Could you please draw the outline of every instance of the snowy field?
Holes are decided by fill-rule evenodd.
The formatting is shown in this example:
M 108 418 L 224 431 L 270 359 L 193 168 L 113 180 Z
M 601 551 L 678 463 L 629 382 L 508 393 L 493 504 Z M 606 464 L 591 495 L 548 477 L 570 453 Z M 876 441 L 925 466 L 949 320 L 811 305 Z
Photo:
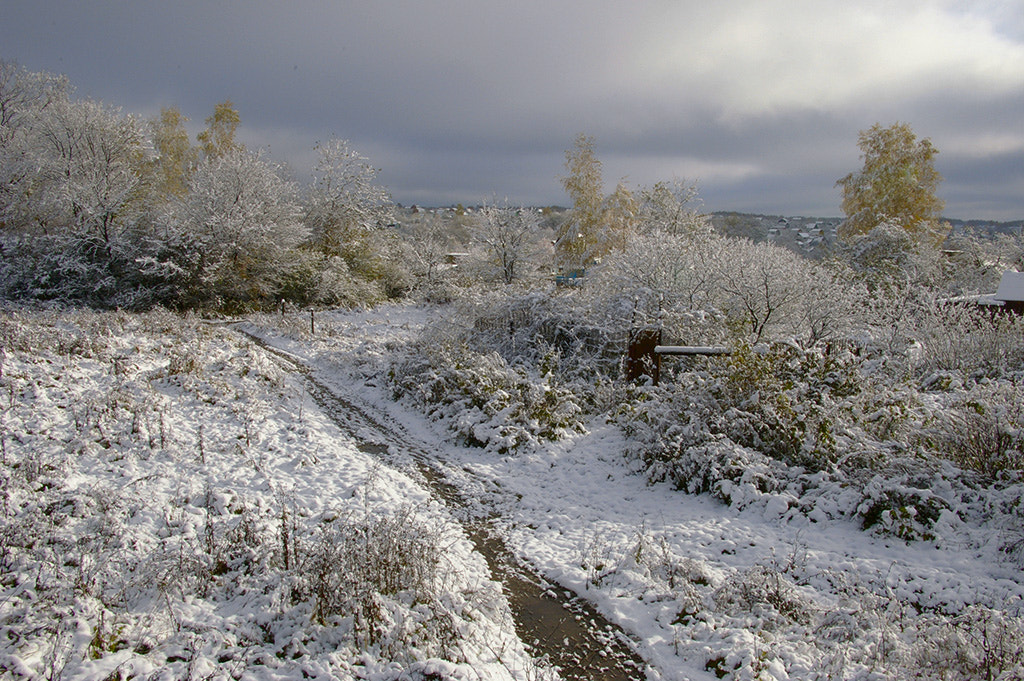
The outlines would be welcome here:
M 1022 650 L 1024 599 L 1021 565 L 1000 549 L 1013 528 L 950 516 L 935 524 L 935 540 L 910 542 L 862 530 L 850 519 L 800 513 L 794 500 L 773 494 L 730 506 L 708 496 L 687 495 L 666 484 L 649 485 L 623 455 L 629 445 L 618 426 L 596 418 L 583 432 L 508 456 L 456 443 L 448 425 L 392 400 L 386 370 L 437 311 L 397 305 L 364 312 L 320 314 L 310 335 L 308 315 L 270 316 L 221 327 L 162 313 L 143 315 L 5 312 L 0 319 L 0 432 L 4 501 L 0 540 L 0 668 L 5 677 L 32 679 L 292 679 L 538 679 L 555 675 L 532 661 L 514 631 L 509 605 L 452 513 L 402 463 L 400 445 L 377 457 L 315 404 L 306 379 L 244 336 L 251 333 L 308 368 L 319 384 L 398 429 L 417 451 L 434 452 L 449 481 L 488 514 L 519 558 L 562 587 L 583 597 L 622 629 L 646 664 L 649 680 L 784 679 L 1023 678 Z
M 527 678 L 533 667 L 515 636 L 505 599 L 456 523 L 417 483 L 362 451 L 310 399 L 299 376 L 287 374 L 263 351 L 232 330 L 167 314 L 7 313 L 2 316 L 2 402 L 0 424 L 3 518 L 0 527 L 0 675 L 20 679 L 371 679 L 420 678 L 432 671 L 452 679 Z

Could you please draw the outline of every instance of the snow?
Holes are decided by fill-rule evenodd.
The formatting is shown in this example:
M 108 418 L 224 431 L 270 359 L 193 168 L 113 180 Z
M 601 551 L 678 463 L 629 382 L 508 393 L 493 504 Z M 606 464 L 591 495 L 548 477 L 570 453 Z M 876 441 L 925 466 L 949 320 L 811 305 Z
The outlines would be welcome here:
M 97 518 L 73 509 L 109 507 L 100 517 L 124 537 L 113 546 L 94 546 L 95 560 L 136 564 L 120 585 L 92 586 L 44 611 L 32 603 L 50 603 L 43 583 L 60 584 L 60 568 L 28 561 L 31 551 L 8 553 L 0 602 L 0 664 L 14 678 L 42 678 L 60 646 L 31 633 L 56 616 L 66 655 L 62 679 L 195 678 L 529 679 L 540 674 L 512 630 L 509 611 L 481 558 L 460 528 L 458 513 L 444 506 L 403 463 L 403 452 L 393 444 L 381 455 L 366 451 L 313 401 L 304 378 L 242 339 L 240 330 L 257 336 L 310 369 L 318 382 L 357 407 L 395 425 L 409 451 L 434 453 L 447 481 L 486 512 L 511 549 L 555 584 L 584 598 L 624 631 L 649 666 L 646 678 L 661 681 L 732 679 L 888 679 L 913 666 L 972 617 L 1007 618 L 1019 628 L 1024 595 L 1020 567 L 1000 551 L 1004 531 L 947 508 L 934 525 L 935 540 L 910 542 L 863 530 L 838 508 L 849 501 L 840 490 L 799 512 L 803 499 L 787 490 L 765 493 L 732 481 L 728 505 L 708 495 L 689 495 L 666 483 L 650 484 L 624 455 L 630 442 L 617 425 L 596 418 L 582 431 L 509 455 L 454 444 L 448 426 L 395 401 L 380 372 L 438 313 L 429 307 L 399 306 L 319 315 L 315 338 L 308 333 L 308 316 L 259 318 L 227 328 L 159 332 L 157 321 L 142 329 L 129 322 L 82 355 L 51 352 L 28 355 L 9 344 L 2 364 L 4 462 L 27 462 L 35 451 L 41 468 L 65 471 L 63 479 L 52 476 L 71 509 L 54 539 L 72 540 Z M 316 527 L 353 514 L 393 515 L 406 510 L 444 539 L 447 599 L 468 601 L 473 593 L 491 593 L 494 600 L 460 625 L 467 634 L 466 661 L 458 664 L 428 654 L 416 659 L 390 659 L 382 644 L 357 654 L 342 623 L 315 625 L 306 602 L 288 606 L 284 587 L 269 575 L 295 578 L 266 555 L 259 556 L 264 574 L 229 573 L 238 583 L 211 582 L 207 596 L 153 587 L 149 582 L 171 573 L 184 548 L 198 546 L 209 523 L 225 533 L 236 516 L 253 517 L 275 542 L 283 507 L 290 508 L 311 542 Z M 89 642 L 116 633 L 97 613 L 121 613 L 117 625 L 146 631 L 151 649 L 107 650 L 94 659 Z M 107 432 L 75 427 L 98 409 L 141 413 L 141 432 L 112 431 L 112 421 L 94 418 Z M 27 517 L 41 512 L 32 496 L 45 494 L 7 473 L 7 505 Z M 88 335 L 82 319 L 50 333 Z M 116 370 L 112 356 L 127 357 Z
M 993 297 L 998 301 L 1024 301 L 1024 273 L 1013 271 L 1006 271 L 1002 275 L 997 291 Z
M 233 331 L 156 317 L 140 322 L 87 313 L 67 313 L 68 320 L 5 317 L 2 426 L 4 511 L 0 552 L 4 575 L 0 595 L 0 666 L 16 678 L 104 679 L 109 678 L 329 678 L 394 679 L 404 669 L 447 669 L 448 678 L 520 678 L 532 664 L 512 632 L 509 612 L 484 563 L 446 509 L 415 480 L 366 452 L 306 395 L 303 382 Z M 309 576 L 281 565 L 279 548 L 285 514 L 294 526 L 293 537 L 309 557 L 315 555 L 318 537 L 339 522 L 395 518 L 429 532 L 445 550 L 435 586 L 454 617 L 462 613 L 464 665 L 430 660 L 428 643 L 417 665 L 403 664 L 388 651 L 399 643 L 384 637 L 362 653 L 352 645 L 351 620 L 314 621 L 310 599 L 300 595 Z M 401 593 L 390 616 L 410 627 L 425 614 L 400 609 Z
M 265 336 L 323 372 L 340 374 L 333 380 L 348 396 L 389 414 L 405 425 L 409 433 L 446 462 L 450 477 L 498 515 L 501 527 L 520 557 L 562 586 L 586 597 L 629 634 L 660 680 L 715 678 L 707 670 L 708 661 L 722 655 L 727 669 L 738 663 L 740 671 L 760 666 L 751 659 L 760 655 L 761 679 L 808 678 L 832 664 L 838 678 L 870 678 L 883 653 L 868 649 L 893 625 L 891 609 L 904 602 L 953 614 L 973 605 L 1001 609 L 1019 619 L 1024 603 L 1020 569 L 1000 553 L 1001 531 L 964 522 L 954 513 L 945 513 L 935 527 L 936 542 L 907 542 L 866 532 L 842 514 L 827 511 L 843 497 L 828 498 L 808 516 L 790 510 L 800 501 L 791 494 L 752 494 L 737 489 L 730 507 L 706 496 L 685 495 L 666 484 L 649 485 L 622 456 L 628 445 L 619 429 L 599 419 L 587 425 L 587 431 L 515 456 L 497 456 L 491 451 L 456 446 L 442 425 L 391 401 L 380 385 L 356 383 L 343 375 L 357 378 L 430 319 L 430 310 L 397 307 L 335 316 L 330 322 L 332 334 L 322 342 Z M 765 623 L 742 612 L 703 614 L 680 626 L 678 614 L 686 608 L 655 573 L 658 569 L 696 572 L 698 590 L 728 592 L 729 586 L 762 572 L 781 572 L 800 608 L 874 623 L 852 649 L 831 657 L 811 643 L 817 632 L 797 621 L 784 641 L 765 630 Z M 646 547 L 647 559 L 635 561 L 638 547 Z M 905 643 L 901 654 L 913 655 L 912 644 Z

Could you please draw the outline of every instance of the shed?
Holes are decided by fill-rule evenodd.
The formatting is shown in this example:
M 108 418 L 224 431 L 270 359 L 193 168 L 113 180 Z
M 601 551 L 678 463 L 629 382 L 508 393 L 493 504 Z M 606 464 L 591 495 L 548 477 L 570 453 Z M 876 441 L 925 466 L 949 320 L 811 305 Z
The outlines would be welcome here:
M 996 293 L 980 296 L 979 304 L 994 306 L 1003 311 L 1019 314 L 1024 314 L 1024 273 L 1013 271 L 1004 271 Z

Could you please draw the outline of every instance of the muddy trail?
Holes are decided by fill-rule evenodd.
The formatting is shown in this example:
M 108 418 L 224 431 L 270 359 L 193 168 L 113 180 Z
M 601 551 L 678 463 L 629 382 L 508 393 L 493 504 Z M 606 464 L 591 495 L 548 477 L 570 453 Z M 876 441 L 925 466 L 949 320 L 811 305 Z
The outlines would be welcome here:
M 493 526 L 496 517 L 465 497 L 457 486 L 448 481 L 443 465 L 425 444 L 420 443 L 398 422 L 383 414 L 372 414 L 339 395 L 316 376 L 315 372 L 296 358 L 235 327 L 251 340 L 286 365 L 287 369 L 305 376 L 307 391 L 336 425 L 354 439 L 361 450 L 408 469 L 410 465 L 431 492 L 451 509 L 477 550 L 486 560 L 493 579 L 501 584 L 510 606 L 519 636 L 535 659 L 551 664 L 566 681 L 630 681 L 645 678 L 647 665 L 634 651 L 626 634 L 596 611 L 591 605 L 574 594 L 545 579 L 529 566 L 517 560 Z

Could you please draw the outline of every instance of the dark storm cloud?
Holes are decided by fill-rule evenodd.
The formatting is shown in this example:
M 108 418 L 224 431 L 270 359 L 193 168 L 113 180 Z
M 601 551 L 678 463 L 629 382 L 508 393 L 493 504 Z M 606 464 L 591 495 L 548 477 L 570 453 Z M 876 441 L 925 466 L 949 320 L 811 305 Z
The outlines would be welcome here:
M 699 181 L 707 208 L 832 215 L 840 212 L 835 180 L 858 167 L 857 132 L 879 122 L 906 121 L 939 147 L 948 214 L 967 217 L 1024 217 L 1019 174 L 1009 167 L 1024 151 L 1020 122 L 1024 100 L 1024 12 L 1020 2 L 934 0 L 845 2 L 838 0 L 747 0 L 724 3 L 521 0 L 515 3 L 478 0 L 247 3 L 222 1 L 65 3 L 54 0 L 17 0 L 6 7 L 0 29 L 0 57 L 19 61 L 28 69 L 65 73 L 80 93 L 149 117 L 165 105 L 181 108 L 197 132 L 217 102 L 230 98 L 242 114 L 241 140 L 289 163 L 301 179 L 314 161 L 312 146 L 334 135 L 348 139 L 377 166 L 396 199 L 405 203 L 479 202 L 497 196 L 539 205 L 568 202 L 559 185 L 565 150 L 580 131 L 595 137 L 609 190 L 622 177 L 633 186 L 678 177 Z

